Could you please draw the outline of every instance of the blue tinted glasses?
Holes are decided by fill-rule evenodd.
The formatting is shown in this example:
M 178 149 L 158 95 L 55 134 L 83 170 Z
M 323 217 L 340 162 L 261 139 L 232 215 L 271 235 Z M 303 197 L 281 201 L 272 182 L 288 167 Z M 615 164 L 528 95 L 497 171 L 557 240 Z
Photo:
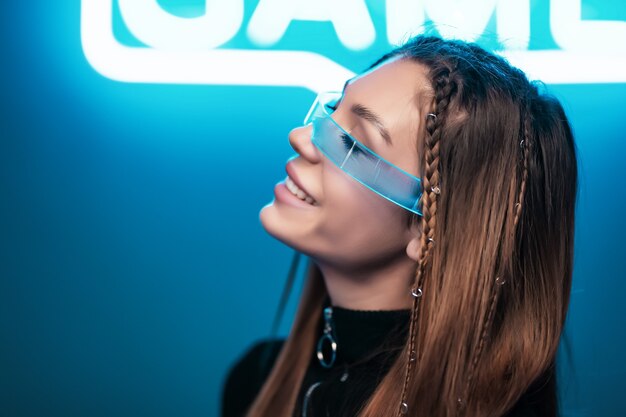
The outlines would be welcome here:
M 414 176 L 389 162 L 364 145 L 342 128 L 332 117 L 334 107 L 341 97 L 341 92 L 330 92 L 319 94 L 304 121 L 305 125 L 311 123 L 313 128 L 312 143 L 332 162 L 354 179 L 374 192 L 405 209 L 422 216 L 419 206 L 422 192 L 420 178 Z

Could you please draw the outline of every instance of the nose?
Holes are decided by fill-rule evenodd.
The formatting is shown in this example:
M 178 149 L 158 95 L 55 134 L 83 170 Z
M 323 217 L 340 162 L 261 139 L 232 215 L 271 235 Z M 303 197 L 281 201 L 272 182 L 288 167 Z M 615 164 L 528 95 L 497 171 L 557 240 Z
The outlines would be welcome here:
M 319 163 L 321 159 L 321 154 L 311 140 L 312 132 L 313 131 L 312 124 L 308 124 L 291 130 L 288 136 L 290 145 L 298 154 L 311 163 Z

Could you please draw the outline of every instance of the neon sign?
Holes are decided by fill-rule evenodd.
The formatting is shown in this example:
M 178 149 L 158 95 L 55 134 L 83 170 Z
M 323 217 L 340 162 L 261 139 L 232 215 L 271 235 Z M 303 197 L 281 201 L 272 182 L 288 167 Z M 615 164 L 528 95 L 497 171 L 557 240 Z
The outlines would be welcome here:
M 376 33 L 371 14 L 363 0 L 260 0 L 248 22 L 244 22 L 244 0 L 206 0 L 205 13 L 199 17 L 185 18 L 168 13 L 154 0 L 117 0 L 121 16 L 128 30 L 148 47 L 131 47 L 118 41 L 113 32 L 113 0 L 81 0 L 81 38 L 84 52 L 90 64 L 101 74 L 112 79 L 125 82 L 291 86 L 303 87 L 316 92 L 339 88 L 346 79 L 354 75 L 353 71 L 314 51 L 269 49 L 282 39 L 290 24 L 296 21 L 331 22 L 340 43 L 348 52 L 366 50 L 381 36 L 391 45 L 396 44 L 426 21 L 426 15 L 443 36 L 474 41 L 484 32 L 490 18 L 495 15 L 498 38 L 505 49 L 501 52 L 511 63 L 527 72 L 531 78 L 540 79 L 547 83 L 593 83 L 626 82 L 626 21 L 597 21 L 581 19 L 581 0 L 550 0 L 550 32 L 559 49 L 529 50 L 530 28 L 530 0 L 386 0 L 384 14 L 386 33 Z M 257 47 L 245 49 L 220 48 L 241 32 Z

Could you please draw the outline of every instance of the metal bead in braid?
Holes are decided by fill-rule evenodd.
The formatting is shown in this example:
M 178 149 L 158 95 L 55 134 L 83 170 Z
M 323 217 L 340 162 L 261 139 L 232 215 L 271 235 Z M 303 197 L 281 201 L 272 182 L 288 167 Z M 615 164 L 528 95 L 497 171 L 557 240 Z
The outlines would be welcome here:
M 469 392 L 476 368 L 490 329 L 493 322 L 494 315 L 500 293 L 499 289 L 506 283 L 506 279 L 498 276 L 492 286 L 490 305 L 488 312 L 481 326 L 481 338 L 470 365 L 467 380 L 464 391 L 463 398 L 466 399 Z M 528 172 L 528 161 L 531 143 L 529 139 L 531 127 L 530 124 L 530 111 L 528 106 L 525 111 L 524 124 L 524 139 L 519 143 L 523 154 L 522 161 L 523 159 L 522 177 L 517 202 L 514 207 L 515 210 L 514 217 L 513 234 L 515 235 L 522 208 L 525 195 Z M 459 406 L 463 407 L 466 401 L 459 401 Z
M 407 400 L 407 392 L 413 367 L 419 360 L 419 347 L 416 343 L 417 321 L 419 304 L 423 295 L 423 284 L 425 269 L 431 249 L 434 243 L 434 234 L 436 225 L 437 199 L 441 192 L 439 181 L 439 142 L 441 135 L 441 131 L 450 98 L 454 91 L 454 85 L 449 81 L 450 75 L 446 70 L 436 78 L 435 87 L 436 109 L 434 113 L 429 113 L 426 120 L 425 151 L 424 160 L 425 164 L 424 175 L 422 179 L 423 192 L 422 209 L 423 216 L 422 221 L 423 226 L 420 251 L 415 279 L 415 285 L 410 289 L 413 296 L 413 304 L 409 332 L 407 364 L 405 370 L 405 377 L 401 395 L 401 401 L 398 416 L 406 415 L 410 409 Z
M 401 397 L 401 402 L 398 416 L 402 416 L 408 413 L 408 405 L 406 397 L 406 393 L 408 386 L 413 364 L 417 361 L 415 346 L 415 340 L 417 311 L 419 306 L 419 302 L 421 297 L 421 287 L 418 293 L 412 292 L 415 294 L 419 294 L 419 296 L 414 295 L 413 300 L 412 311 L 410 323 L 409 334 L 408 361 L 405 370 L 405 377 Z M 422 263 L 419 264 L 417 275 L 420 282 L 423 272 Z

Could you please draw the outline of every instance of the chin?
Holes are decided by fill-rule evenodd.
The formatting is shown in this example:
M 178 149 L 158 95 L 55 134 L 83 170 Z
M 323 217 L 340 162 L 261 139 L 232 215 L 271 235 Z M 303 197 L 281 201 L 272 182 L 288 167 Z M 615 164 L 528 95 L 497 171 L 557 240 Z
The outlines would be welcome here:
M 311 251 L 297 243 L 300 242 L 307 241 L 301 236 L 294 236 L 294 229 L 287 224 L 280 216 L 272 202 L 260 209 L 259 215 L 259 219 L 262 226 L 267 233 L 275 239 L 297 251 L 307 255 Z
M 284 222 L 280 219 L 273 202 L 271 202 L 262 208 L 259 213 L 259 219 L 262 226 L 267 233 L 271 236 L 285 244 L 292 247 L 291 239 L 288 239 Z

